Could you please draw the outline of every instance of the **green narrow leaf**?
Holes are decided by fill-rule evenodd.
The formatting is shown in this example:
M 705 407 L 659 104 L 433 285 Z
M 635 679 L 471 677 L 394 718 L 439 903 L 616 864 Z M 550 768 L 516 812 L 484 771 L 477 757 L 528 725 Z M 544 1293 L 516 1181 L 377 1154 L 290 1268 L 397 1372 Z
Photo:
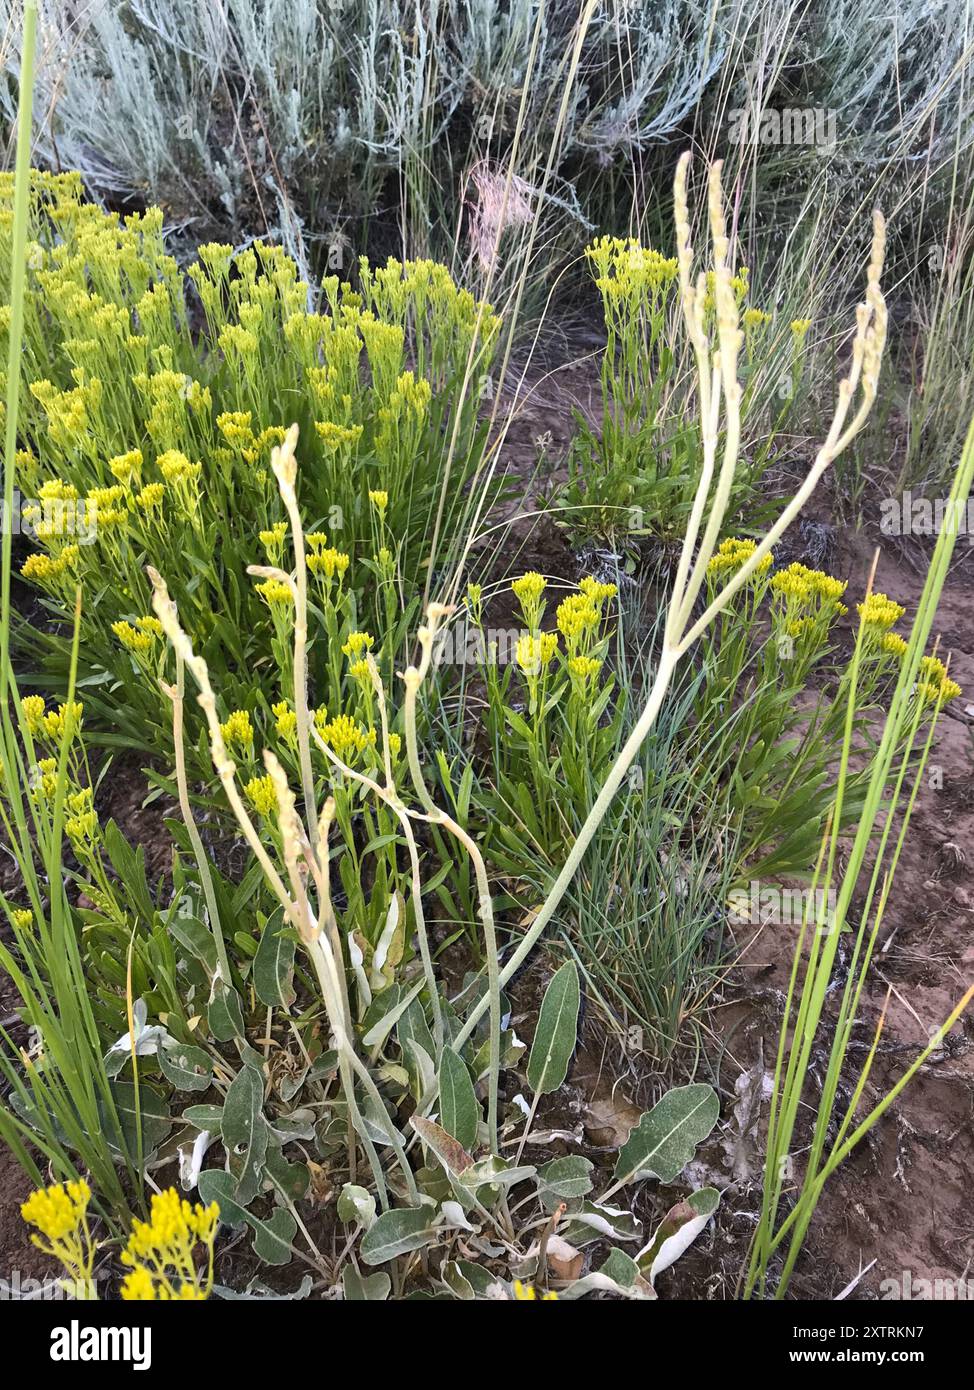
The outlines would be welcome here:
M 261 1002 L 270 1007 L 290 1007 L 296 997 L 293 985 L 293 971 L 296 945 L 293 933 L 283 926 L 283 910 L 274 912 L 264 926 L 253 964 L 252 981 L 256 993 Z
M 451 1047 L 444 1047 L 439 1073 L 440 1119 L 443 1128 L 467 1150 L 472 1151 L 476 1144 L 481 1111 L 467 1067 L 460 1056 Z
M 570 960 L 560 967 L 551 980 L 544 996 L 527 1065 L 527 1081 L 536 1095 L 547 1094 L 557 1089 L 565 1080 L 570 1059 L 575 1046 L 580 1002 L 580 991 L 578 975 L 574 961 Z

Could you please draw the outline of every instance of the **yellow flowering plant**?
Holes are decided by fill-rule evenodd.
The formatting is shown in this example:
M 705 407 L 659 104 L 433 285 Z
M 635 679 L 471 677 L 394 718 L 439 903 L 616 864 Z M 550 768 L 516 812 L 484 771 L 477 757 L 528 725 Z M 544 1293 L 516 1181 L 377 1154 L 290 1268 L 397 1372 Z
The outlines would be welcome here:
M 501 629 L 497 638 L 489 627 L 490 605 L 476 589 L 459 621 L 466 625 L 464 644 L 474 657 L 485 688 L 484 735 L 488 751 L 477 779 L 476 801 L 485 826 L 488 857 L 508 873 L 519 876 L 538 855 L 555 862 L 589 809 L 614 751 L 625 701 L 609 671 L 607 658 L 615 633 L 616 584 L 585 576 L 573 590 L 550 593 L 546 579 L 532 570 L 509 583 L 521 621 L 519 629 Z M 541 626 L 547 609 L 554 607 L 554 625 L 548 630 Z
M 91 1299 L 94 1295 L 93 1273 L 96 1247 L 89 1225 L 88 1213 L 91 1191 L 87 1182 L 81 1178 L 34 1191 L 21 1207 L 22 1218 L 32 1229 L 31 1243 L 59 1262 L 69 1276 L 64 1286 L 74 1298 Z
M 293 640 L 294 706 L 278 708 L 282 739 L 292 742 L 292 778 L 272 747 L 263 748 L 264 776 L 245 779 L 231 745 L 249 744 L 251 725 L 242 718 L 221 718 L 206 662 L 195 653 L 162 577 L 153 570 L 154 607 L 179 666 L 197 685 L 215 769 L 238 825 L 279 908 L 253 961 L 253 983 L 268 1004 L 266 971 L 257 970 L 268 940 L 275 969 L 291 960 L 294 992 L 276 996 L 271 1011 L 300 1002 L 300 1012 L 289 1015 L 304 1057 L 293 1085 L 248 1040 L 271 1023 L 245 1001 L 236 981 L 214 975 L 206 1022 L 219 1043 L 234 1043 L 240 1063 L 223 1054 L 211 1073 L 221 1095 L 216 1104 L 189 1108 L 184 1117 L 200 1131 L 220 1132 L 227 1165 L 204 1168 L 197 1180 L 203 1202 L 216 1202 L 227 1221 L 254 1226 L 257 1254 L 278 1263 L 290 1257 L 299 1226 L 294 1209 L 318 1165 L 284 1159 L 278 1150 L 295 1126 L 302 1135 L 321 1095 L 326 1107 L 312 1130 L 318 1158 L 350 1176 L 337 1201 L 338 1218 L 351 1226 L 361 1263 L 380 1266 L 398 1258 L 394 1231 L 415 1226 L 407 1250 L 437 1245 L 449 1259 L 466 1225 L 452 1209 L 469 1213 L 504 1240 L 519 1279 L 550 1278 L 529 1221 L 521 1232 L 503 1196 L 508 1183 L 533 1183 L 524 1195 L 543 1212 L 548 1183 L 501 1155 L 501 1128 L 523 1127 L 523 1114 L 501 1113 L 500 1070 L 519 1065 L 526 1049 L 501 1022 L 507 1006 L 499 985 L 500 959 L 487 860 L 460 818 L 433 800 L 419 750 L 418 702 L 449 608 L 432 603 L 418 634 L 420 661 L 400 672 L 403 694 L 398 708 L 378 666 L 378 639 L 363 627 L 347 633 L 341 653 L 374 721 L 372 739 L 353 712 L 319 714 L 307 700 L 308 581 L 295 584 Z M 492 991 L 482 1026 L 460 1024 L 476 975 L 455 998 L 437 961 L 425 900 L 452 867 L 448 861 L 430 878 L 426 855 L 428 831 L 437 831 L 468 856 L 474 877 L 483 966 Z M 615 596 L 614 587 L 588 578 L 564 601 L 559 628 L 566 644 L 565 702 L 590 703 L 603 643 L 604 609 Z M 525 1083 L 537 1098 L 562 1083 L 575 1042 L 580 985 L 573 965 L 557 979 L 539 1036 L 526 1063 Z M 378 884 L 387 844 L 394 837 L 405 867 L 383 883 L 385 914 L 379 937 L 367 943 L 355 924 L 351 871 Z M 717 1119 L 716 1096 L 705 1086 L 677 1089 L 661 1100 L 666 1115 L 687 1115 L 687 1153 L 674 1160 L 672 1181 Z M 296 428 L 271 458 L 289 519 L 299 575 L 305 539 L 297 515 Z M 619 1253 L 604 1278 L 631 1297 L 651 1297 L 651 1243 L 636 1260 Z M 522 675 L 556 660 L 551 635 L 538 632 L 520 647 Z M 342 818 L 342 797 L 375 802 L 374 821 L 364 818 L 370 842 L 357 852 L 363 814 Z M 638 1177 L 636 1150 L 621 1163 L 608 1196 Z M 465 1260 L 463 1278 L 478 1290 L 493 1276 L 479 1261 Z M 281 1199 L 267 1218 L 250 1206 L 270 1184 Z M 544 589 L 534 578 L 520 592 L 538 615 Z M 324 755 L 332 772 L 326 787 L 319 785 L 313 751 Z M 589 1190 L 589 1163 L 572 1164 L 574 1182 Z M 692 1196 L 712 1215 L 718 1194 L 708 1188 Z M 563 1281 L 565 1298 L 583 1295 L 585 1281 Z M 208 893 L 213 918 L 220 918 L 222 893 Z M 332 865 L 337 858 L 345 900 L 334 890 Z M 286 1110 L 306 1080 L 308 1103 Z M 174 693 L 174 728 L 178 746 L 180 693 Z M 347 1268 L 342 1280 L 348 1296 L 358 1277 Z M 195 845 L 201 877 L 208 875 L 201 844 Z M 148 1290 L 145 1274 L 134 1274 L 130 1287 Z M 568 1221 L 565 1231 L 585 1240 L 584 1228 Z M 436 1121 L 427 1114 L 441 1089 Z M 301 948 L 301 965 L 285 942 Z M 432 1287 L 447 1286 L 431 1271 Z
M 149 1221 L 135 1220 L 120 1259 L 125 1272 L 119 1291 L 122 1301 L 201 1301 L 209 1297 L 213 1282 L 214 1245 L 220 1211 L 215 1203 L 207 1207 L 184 1200 L 171 1188 L 153 1195 Z M 21 1207 L 22 1218 L 33 1230 L 31 1242 L 60 1263 L 70 1278 L 62 1282 L 72 1297 L 87 1300 L 98 1299 L 93 1277 L 96 1245 L 89 1226 L 88 1213 L 91 1191 L 86 1181 L 78 1179 L 34 1191 Z
M 501 325 L 491 308 L 457 287 L 444 266 L 422 261 L 356 267 L 357 288 L 332 276 L 315 297 L 281 247 L 258 243 L 237 254 L 228 245 L 204 244 L 185 278 L 164 247 L 160 209 L 124 218 L 85 202 L 77 176 L 32 175 L 27 234 L 32 248 L 27 277 L 17 484 L 27 499 L 38 549 L 24 560 L 22 572 L 55 622 L 50 629 L 18 629 L 56 688 L 66 670 L 67 648 L 56 630 L 82 584 L 82 667 L 92 722 L 107 726 L 112 718 L 106 688 L 119 681 L 127 697 L 126 739 L 145 750 L 160 746 L 168 709 L 155 692 L 166 654 L 149 608 L 146 562 L 172 575 L 185 624 L 221 682 L 228 709 L 251 709 L 251 691 L 287 667 L 288 594 L 278 581 L 241 582 L 244 566 L 260 559 L 258 536 L 279 547 L 284 514 L 266 459 L 285 434 L 281 420 L 298 419 L 309 460 L 304 503 L 309 532 L 321 538 L 308 557 L 322 609 L 329 585 L 355 589 L 361 624 L 384 628 L 394 592 L 408 609 L 435 538 L 445 564 L 466 485 L 479 469 L 485 433 L 477 417 L 481 389 L 490 369 Z M 10 282 L 10 241 L 0 239 L 0 285 Z M 191 298 L 202 307 L 202 332 L 190 332 Z M 0 188 L 0 213 L 14 193 L 9 181 Z M 0 314 L 0 352 L 5 352 L 5 318 Z
M 699 482 L 702 442 L 699 418 L 688 398 L 690 376 L 676 346 L 681 305 L 677 260 L 631 238 L 600 237 L 585 252 L 601 303 L 607 339 L 600 366 L 601 416 L 597 430 L 581 412 L 576 412 L 576 432 L 568 456 L 569 481 L 554 497 L 555 519 L 578 539 L 606 539 L 620 551 L 630 551 L 641 536 L 677 540 L 684 531 Z M 748 452 L 747 466 L 737 471 L 728 501 L 728 523 L 747 505 L 749 521 L 759 522 L 772 514 L 759 498 L 759 483 L 771 459 L 775 438 L 794 407 L 802 380 L 801 340 L 791 327 L 779 326 L 769 312 L 747 304 L 750 289 L 748 268 L 742 265 L 731 277 L 730 287 L 740 319 L 743 346 L 741 414 L 756 437 Z M 712 331 L 718 321 L 714 270 L 702 276 L 702 329 Z
M 701 762 L 717 768 L 725 780 L 728 818 L 741 827 L 740 869 L 750 877 L 809 873 L 836 794 L 831 768 L 847 724 L 852 667 L 840 654 L 839 624 L 848 614 L 846 581 L 796 562 L 773 571 L 773 554 L 768 553 L 701 642 L 702 676 L 694 696 L 695 726 L 690 742 Z M 849 776 L 842 805 L 843 825 L 855 824 L 872 770 L 869 730 L 894 685 L 907 644 L 893 629 L 907 610 L 884 594 L 872 592 L 856 607 L 863 631 L 862 656 L 856 678 L 851 730 L 863 763 Z M 755 553 L 754 540 L 730 537 L 721 543 L 708 565 L 707 588 L 710 596 Z M 933 677 L 930 705 L 959 693 L 938 662 L 925 658 Z
M 591 576 L 549 604 L 543 575 L 525 575 L 515 590 L 523 619 L 508 672 L 498 678 L 499 738 L 521 740 L 516 756 L 533 775 L 558 758 L 562 780 L 599 764 L 603 732 L 612 732 L 611 764 L 599 767 L 565 859 L 510 955 L 501 954 L 489 861 L 466 825 L 434 794 L 419 744 L 421 695 L 451 606 L 432 601 L 417 634 L 416 661 L 395 672 L 397 649 L 381 612 L 344 606 L 358 559 L 391 577 L 384 530 L 370 535 L 365 558 L 338 549 L 323 518 L 307 536 L 297 499 L 296 427 L 273 447 L 269 464 L 281 501 L 256 521 L 266 564 L 251 566 L 259 603 L 281 603 L 275 658 L 246 676 L 269 674 L 264 705 L 219 689 L 159 571 L 150 567 L 151 609 L 167 643 L 163 694 L 171 705 L 176 783 L 183 820 L 179 858 L 192 853 L 199 882 L 190 915 L 169 923 L 174 941 L 200 968 L 180 981 L 193 1018 L 156 1006 L 152 1024 L 128 991 L 129 1032 L 111 1050 L 140 1072 L 139 1105 L 185 1089 L 205 1096 L 182 1113 L 203 1139 L 190 1155 L 204 1211 L 168 1199 L 132 1230 L 131 1296 L 196 1297 L 209 1286 L 215 1202 L 227 1223 L 252 1227 L 258 1257 L 284 1264 L 304 1239 L 317 1270 L 326 1264 L 297 1208 L 314 1179 L 323 1201 L 335 1176 L 343 1185 L 335 1209 L 357 1263 L 342 1274 L 347 1294 L 364 1283 L 358 1267 L 394 1264 L 397 1288 L 421 1277 L 439 1291 L 462 1287 L 476 1297 L 493 1272 L 462 1254 L 472 1230 L 524 1290 L 548 1288 L 547 1239 L 564 1216 L 564 1238 L 585 1240 L 586 1215 L 632 1243 L 640 1233 L 632 1213 L 609 1205 L 650 1167 L 666 1184 L 674 1183 L 719 1119 L 717 1094 L 704 1083 L 674 1089 L 633 1127 L 606 1188 L 594 1199 L 590 1163 L 576 1155 L 554 1173 L 519 1163 L 541 1098 L 563 1085 L 577 1039 L 582 990 L 574 960 L 554 972 L 522 1074 L 531 1096 L 528 1121 L 499 1084 L 501 1069 L 517 1069 L 526 1050 L 504 1026 L 505 988 L 557 914 L 585 854 L 673 685 L 680 664 L 755 575 L 771 589 L 764 561 L 822 473 L 861 426 L 872 403 L 884 339 L 885 309 L 879 286 L 884 231 L 877 217 L 867 291 L 830 432 L 792 503 L 754 548 L 718 550 L 740 443 L 736 358 L 741 304 L 727 260 L 719 170 L 711 173 L 712 305 L 693 288 L 684 160 L 675 186 L 681 303 L 702 361 L 699 380 L 704 461 L 643 707 L 619 735 L 605 665 L 613 639 L 615 588 Z M 467 857 L 474 882 L 482 968 L 457 989 L 426 916 L 432 831 L 450 838 Z M 187 675 L 196 689 L 214 772 L 254 863 L 240 885 L 228 886 L 210 864 L 193 812 L 182 722 Z M 259 316 L 241 304 L 239 318 L 210 348 L 233 366 L 236 414 L 271 369 L 260 360 Z M 592 1286 L 630 1297 L 650 1297 L 659 1233 L 634 1258 L 615 1249 L 592 1283 L 564 1280 L 559 1297 L 580 1297 Z M 359 327 L 370 358 L 370 389 L 395 394 L 402 384 L 396 325 Z M 375 899 L 384 911 L 378 936 L 357 929 L 342 865 L 363 884 L 384 861 L 391 867 Z M 196 455 L 185 439 L 166 439 L 168 487 L 182 489 L 186 509 L 205 503 Z M 803 618 L 788 607 L 809 586 L 815 623 L 837 599 L 828 585 L 798 574 L 776 597 L 785 627 Z M 347 466 L 362 439 L 352 416 L 306 434 Z M 249 933 L 257 880 L 275 904 L 252 958 L 230 960 L 228 946 Z M 704 1226 L 720 1200 L 712 1188 L 688 1196 L 686 1222 Z M 950 675 L 931 663 L 912 696 L 919 710 L 931 687 L 942 702 Z M 222 304 L 247 269 L 200 287 L 201 301 Z M 385 527 L 393 494 L 368 488 L 369 526 Z M 95 395 L 62 403 L 66 438 Z M 483 623 L 490 601 L 474 585 L 469 596 L 473 621 Z M 117 641 L 138 631 L 145 604 L 133 609 Z M 216 1138 L 224 1156 L 201 1165 L 197 1154 Z M 183 568 L 198 530 L 190 517 L 183 531 Z M 339 693 L 322 703 L 323 682 L 338 670 Z M 711 590 L 709 563 L 717 554 L 729 559 Z M 394 275 L 371 300 L 402 292 Z M 723 406 L 727 452 L 717 463 Z M 676 1153 L 657 1139 L 679 1133 Z M 145 1154 L 137 1125 L 139 1175 Z M 567 1176 L 572 1205 L 558 1191 Z

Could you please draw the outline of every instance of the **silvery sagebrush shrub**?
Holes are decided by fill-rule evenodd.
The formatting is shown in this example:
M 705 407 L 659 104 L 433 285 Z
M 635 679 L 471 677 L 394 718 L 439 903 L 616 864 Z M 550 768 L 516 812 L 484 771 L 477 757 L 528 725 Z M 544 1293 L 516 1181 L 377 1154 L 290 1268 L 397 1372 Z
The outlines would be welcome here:
M 573 0 L 560 0 L 540 13 L 533 0 L 443 0 L 423 8 L 388 0 L 224 0 L 204 6 L 182 0 L 113 0 L 74 14 L 61 0 L 50 0 L 42 9 L 36 104 L 42 117 L 39 156 L 52 169 L 77 168 L 92 192 L 156 204 L 195 241 L 277 234 L 296 254 L 305 244 L 315 268 L 340 265 L 347 221 L 353 243 L 385 203 L 396 205 L 407 186 L 402 241 L 407 253 L 450 247 L 459 215 L 464 175 L 455 153 L 473 148 L 496 162 L 506 155 L 526 87 L 525 129 L 531 133 L 517 172 L 534 184 L 558 125 L 556 93 L 583 9 Z M 568 169 L 577 161 L 597 172 L 674 133 L 704 91 L 724 54 L 723 20 L 684 0 L 663 0 L 650 6 L 615 1 L 595 6 L 584 37 L 553 203 L 585 225 Z M 0 88 L 0 99 L 10 120 L 16 107 L 18 4 L 0 4 L 8 79 Z
M 397 243 L 409 254 L 448 253 L 468 189 L 466 175 L 479 158 L 503 162 L 512 142 L 522 96 L 529 141 L 519 146 L 517 174 L 536 187 L 554 135 L 565 60 L 580 22 L 585 28 L 549 197 L 573 222 L 568 247 L 640 176 L 651 188 L 669 142 L 693 121 L 705 145 L 729 129 L 728 109 L 746 112 L 757 133 L 764 112 L 806 108 L 834 115 L 844 187 L 927 144 L 926 122 L 935 108 L 936 159 L 951 149 L 954 129 L 969 147 L 970 121 L 960 101 L 966 67 L 963 0 L 790 4 L 773 11 L 738 0 L 601 1 L 585 17 L 579 0 L 560 0 L 540 13 L 531 0 L 443 0 L 420 9 L 389 0 L 225 0 L 200 6 L 183 0 L 113 0 L 75 12 L 62 0 L 47 0 L 42 13 L 37 81 L 40 157 L 51 169 L 78 168 L 93 193 L 163 206 L 168 222 L 187 230 L 189 242 L 277 235 L 316 274 L 347 265 L 348 241 L 365 250 L 364 233 L 390 208 L 403 220 Z M 760 178 L 766 192 L 785 194 L 819 162 L 817 151 L 781 143 L 765 150 Z M 0 108 L 12 123 L 15 110 L 20 5 L 6 0 L 0 6 L 7 80 L 0 87 Z

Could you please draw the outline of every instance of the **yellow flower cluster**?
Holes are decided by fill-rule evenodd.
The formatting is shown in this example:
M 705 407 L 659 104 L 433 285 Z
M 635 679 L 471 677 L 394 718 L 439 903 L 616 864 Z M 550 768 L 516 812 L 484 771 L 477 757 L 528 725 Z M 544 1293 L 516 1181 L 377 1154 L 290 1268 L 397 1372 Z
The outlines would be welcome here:
M 744 311 L 742 319 L 745 330 L 751 332 L 757 331 L 769 324 L 772 317 L 770 313 L 755 307 L 750 307 Z
M 21 567 L 20 574 L 26 580 L 35 582 L 54 593 L 66 598 L 76 583 L 75 569 L 80 555 L 80 547 L 72 544 L 63 547 L 56 557 L 43 553 L 35 553 L 28 556 Z
M 23 697 L 21 704 L 21 708 L 27 728 L 33 738 L 51 743 L 58 742 L 69 727 L 73 736 L 77 736 L 82 726 L 83 710 L 82 703 L 75 701 L 69 706 L 63 703 L 58 705 L 57 709 L 45 712 L 45 702 L 39 694 Z
M 255 585 L 256 589 L 262 596 L 272 610 L 281 608 L 293 603 L 293 593 L 289 584 L 279 579 L 270 578 Z
M 254 738 L 254 731 L 249 714 L 243 710 L 234 710 L 228 717 L 226 721 L 220 724 L 220 731 L 225 743 L 231 748 L 235 748 L 248 752 L 253 748 Z
M 289 742 L 293 741 L 296 737 L 297 723 L 297 715 L 286 700 L 282 700 L 275 703 L 272 707 L 272 712 L 275 717 L 277 734 Z
M 597 676 L 602 666 L 602 662 L 595 658 L 583 655 L 578 655 L 569 659 L 567 666 L 571 678 L 582 686 L 587 686 L 588 682 Z
M 276 813 L 277 809 L 277 798 L 273 780 L 269 775 L 252 777 L 244 786 L 245 795 L 260 815 L 268 817 Z
M 554 633 L 544 633 L 534 634 L 526 633 L 519 637 L 516 647 L 516 661 L 523 673 L 529 677 L 535 677 L 550 664 L 558 649 L 558 636 Z
M 520 1279 L 516 1279 L 513 1285 L 514 1301 L 557 1301 L 557 1294 L 553 1291 L 544 1293 L 539 1297 L 535 1286 L 523 1283 Z
M 53 758 L 45 758 L 39 760 L 31 772 L 30 781 L 31 790 L 45 799 L 49 800 L 55 795 L 57 784 L 57 760 Z
M 318 578 L 329 583 L 336 575 L 341 583 L 351 561 L 349 555 L 332 547 L 313 549 L 306 561 L 308 570 Z M 312 542 L 318 532 L 307 538 Z
M 741 568 L 757 549 L 757 544 L 753 539 L 727 538 L 720 545 L 708 564 L 708 575 L 715 577 Z M 769 553 L 761 558 L 755 570 L 755 574 L 764 574 L 773 564 L 773 554 Z
M 14 924 L 18 929 L 26 931 L 32 927 L 34 919 L 32 910 L 24 908 L 15 908 L 11 910 Z
M 924 704 L 944 704 L 958 697 L 961 693 L 961 686 L 949 677 L 946 665 L 938 658 L 931 656 L 926 656 L 921 659 L 917 685 L 917 698 Z
M 340 714 L 319 729 L 323 740 L 343 762 L 349 762 L 350 758 L 361 753 L 376 742 L 376 733 L 374 729 L 364 730 L 348 714 Z
M 140 450 L 136 449 L 121 455 L 116 456 L 109 461 L 109 471 L 125 486 L 129 486 L 132 482 L 140 477 L 143 464 L 143 456 Z
M 384 471 L 383 477 L 400 477 L 412 462 L 420 443 L 432 396 L 430 383 L 423 378 L 416 379 L 412 371 L 405 371 L 398 376 L 384 406 L 378 412 L 378 427 L 375 440 L 376 455 Z
M 857 605 L 857 610 L 864 625 L 874 634 L 884 633 L 898 622 L 905 612 L 905 608 L 882 593 L 872 593 L 864 602 Z
M 793 563 L 771 579 L 771 588 L 774 593 L 796 607 L 815 608 L 843 614 L 847 611 L 840 601 L 846 590 L 847 584 L 819 570 L 813 570 L 799 563 Z
M 327 450 L 333 453 L 337 453 L 341 450 L 351 450 L 358 442 L 364 429 L 361 425 L 349 426 L 344 426 L 331 421 L 315 421 L 315 429 L 318 437 Z
M 742 306 L 749 291 L 749 270 L 748 266 L 742 266 L 732 278 L 730 283 L 738 308 Z M 716 306 L 716 276 L 713 270 L 706 272 L 705 289 L 702 305 L 705 312 L 712 312 Z
M 287 522 L 279 521 L 270 528 L 261 530 L 258 537 L 265 550 L 268 561 L 275 565 L 279 564 L 283 555 L 284 544 L 287 534 Z
M 29 1224 L 36 1226 L 41 1235 L 51 1241 L 60 1241 L 75 1232 L 84 1219 L 91 1196 L 90 1188 L 83 1179 L 34 1191 L 21 1207 L 22 1218 Z M 38 1237 L 33 1237 L 33 1243 L 39 1244 Z
M 97 842 L 99 832 L 97 815 L 93 807 L 93 793 L 89 786 L 70 793 L 67 798 L 67 806 L 70 813 L 65 822 L 65 832 L 76 850 Z
M 529 571 L 511 583 L 511 588 L 522 604 L 537 603 L 540 599 L 546 586 L 546 581 L 540 573 L 533 571 Z
M 901 661 L 908 651 L 908 644 L 902 636 L 894 632 L 886 632 L 881 641 L 881 648 L 883 652 Z
M 231 448 L 226 461 L 232 461 L 235 456 L 252 465 L 267 454 L 272 447 L 283 442 L 286 432 L 284 426 L 268 426 L 256 434 L 252 427 L 252 411 L 232 411 L 219 413 L 216 418 L 217 427 Z
M 355 658 L 372 649 L 375 642 L 372 635 L 364 631 L 351 632 L 342 647 L 343 654 L 350 658 Z
M 156 642 L 162 635 L 162 625 L 155 617 L 144 615 L 137 618 L 134 626 L 127 621 L 120 620 L 112 624 L 112 631 L 123 646 L 137 656 L 145 656 L 153 650 Z
M 587 594 L 580 593 L 567 596 L 559 605 L 556 611 L 556 620 L 558 628 L 564 637 L 569 651 L 573 651 L 597 630 L 601 616 L 598 606 Z
M 614 583 L 601 582 L 590 576 L 585 576 L 579 582 L 578 589 L 596 605 L 600 605 L 607 600 L 615 597 L 618 593 L 618 586 Z
M 596 285 L 605 300 L 658 298 L 668 290 L 677 277 L 678 265 L 676 258 L 667 258 L 654 249 L 645 247 L 633 238 L 620 238 L 600 237 L 586 248 L 585 254 L 592 267 Z
M 59 1261 L 76 1283 L 74 1293 L 84 1298 L 90 1285 L 95 1254 L 95 1246 L 88 1227 L 87 1212 L 91 1196 L 90 1188 L 83 1178 L 34 1191 L 21 1207 L 22 1219 L 37 1230 L 31 1234 L 32 1244 Z
M 220 1211 L 215 1203 L 208 1207 L 190 1204 L 172 1188 L 153 1196 L 149 1222 L 134 1221 L 129 1241 L 120 1259 L 130 1270 L 121 1287 L 121 1298 L 128 1301 L 169 1300 L 198 1300 L 208 1298 L 213 1278 L 213 1248 Z M 198 1245 L 203 1247 L 208 1264 L 204 1272 L 197 1268 L 196 1249 Z

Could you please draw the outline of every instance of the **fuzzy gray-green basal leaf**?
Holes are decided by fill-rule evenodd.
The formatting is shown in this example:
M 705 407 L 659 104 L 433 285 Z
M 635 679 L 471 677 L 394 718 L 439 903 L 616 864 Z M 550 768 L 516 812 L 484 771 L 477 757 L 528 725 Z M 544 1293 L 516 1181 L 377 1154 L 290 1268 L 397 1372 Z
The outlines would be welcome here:
M 698 1083 L 672 1089 L 649 1111 L 644 1113 L 620 1151 L 614 1175 L 618 1187 L 640 1177 L 655 1176 L 663 1182 L 672 1182 L 693 1156 L 697 1146 L 712 1132 L 719 1115 L 718 1097 L 711 1086 Z
M 719 1205 L 720 1195 L 715 1188 L 704 1188 L 696 1191 L 683 1201 L 674 1205 L 660 1224 L 650 1242 L 635 1258 L 641 1272 L 646 1275 L 651 1283 L 684 1253 L 705 1228 Z
M 467 1067 L 461 1057 L 450 1047 L 444 1047 L 441 1060 L 439 1077 L 440 1119 L 443 1128 L 466 1150 L 473 1150 L 476 1145 L 481 1111 Z
M 527 1081 L 537 1096 L 555 1091 L 564 1082 L 576 1041 L 580 998 L 579 978 L 574 961 L 568 960 L 552 977 L 544 996 L 526 1069 Z
M 368 1265 L 380 1265 L 400 1256 L 422 1248 L 432 1243 L 436 1236 L 436 1224 L 437 1212 L 435 1205 L 426 1205 L 416 1208 L 399 1208 L 387 1211 L 381 1214 L 362 1238 L 360 1249 L 361 1258 Z

